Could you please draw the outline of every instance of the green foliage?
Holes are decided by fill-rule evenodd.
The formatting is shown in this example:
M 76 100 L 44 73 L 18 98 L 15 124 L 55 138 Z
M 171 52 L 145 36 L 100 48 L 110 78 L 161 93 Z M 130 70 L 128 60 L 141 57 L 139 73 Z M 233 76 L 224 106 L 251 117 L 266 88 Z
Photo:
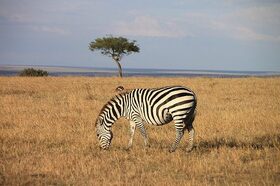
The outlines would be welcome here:
M 37 77 L 44 76 L 48 76 L 48 72 L 40 69 L 28 68 L 25 69 L 19 73 L 19 76 L 28 76 Z
M 134 40 L 130 42 L 127 38 L 121 37 L 116 37 L 110 36 L 108 37 L 98 38 L 94 41 L 90 43 L 89 48 L 92 51 L 101 50 L 102 55 L 106 55 L 113 58 L 114 59 L 119 58 L 119 61 L 123 56 L 124 55 L 128 55 L 134 52 L 139 52 L 140 50 L 138 46 L 136 45 L 136 41 Z

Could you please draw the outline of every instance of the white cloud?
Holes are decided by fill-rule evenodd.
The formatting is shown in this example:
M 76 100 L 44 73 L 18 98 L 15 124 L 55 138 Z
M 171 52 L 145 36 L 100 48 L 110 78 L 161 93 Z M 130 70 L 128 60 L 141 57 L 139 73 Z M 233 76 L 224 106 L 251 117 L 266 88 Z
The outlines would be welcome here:
M 280 4 L 272 4 L 264 6 L 252 6 L 235 9 L 217 14 L 209 12 L 195 11 L 187 12 L 184 14 L 176 17 L 168 18 L 158 18 L 150 16 L 141 15 L 140 12 L 133 14 L 134 18 L 130 21 L 121 21 L 113 25 L 113 33 L 121 35 L 143 36 L 156 37 L 202 37 L 200 36 L 208 37 L 222 37 L 231 38 L 239 40 L 256 41 L 268 41 L 279 42 L 280 34 Z
M 206 36 L 225 37 L 232 38 L 240 40 L 263 41 L 270 41 L 279 42 L 280 34 L 280 4 L 276 5 L 272 5 L 263 7 L 251 7 L 239 9 L 228 13 L 213 14 L 207 13 L 200 13 L 198 12 L 194 13 L 190 12 L 185 14 L 181 21 L 184 26 L 184 30 L 189 32 L 198 37 L 201 36 Z
M 77 32 L 84 29 L 93 30 L 99 33 L 108 33 L 123 35 L 157 37 L 198 37 L 202 36 L 211 37 L 225 37 L 243 40 L 252 40 L 279 41 L 280 35 L 280 4 L 279 0 L 269 0 L 265 1 L 257 0 L 225 0 L 227 1 L 209 0 L 198 1 L 192 0 L 179 0 L 175 1 L 181 6 L 178 10 L 178 5 L 158 9 L 148 10 L 137 8 L 125 7 L 121 13 L 111 9 L 116 8 L 114 3 L 96 0 L 90 0 L 76 1 L 72 0 L 46 1 L 22 0 L 0 0 L 0 16 L 12 24 L 20 24 L 39 32 L 46 32 L 55 34 L 66 35 L 70 34 L 69 29 L 73 33 L 79 28 Z M 108 7 L 108 13 L 103 11 L 104 7 Z M 109 17 L 113 12 L 115 16 L 111 20 Z
M 279 42 L 279 36 L 274 36 L 266 34 L 258 33 L 251 29 L 247 27 L 244 27 L 240 26 L 242 27 L 231 27 L 233 28 L 229 30 L 230 27 L 227 28 L 228 31 L 231 37 L 242 40 L 260 41 L 270 41 Z
M 181 30 L 176 24 L 177 23 L 169 21 L 164 23 L 163 23 L 154 17 L 148 16 L 136 16 L 133 21 L 127 22 L 122 21 L 116 24 L 115 23 L 115 28 L 114 30 L 116 34 L 125 35 L 139 36 L 158 37 L 179 37 L 186 36 L 186 33 Z
M 235 38 L 251 40 L 255 40 L 274 41 L 278 42 L 280 37 L 280 4 L 275 4 L 268 6 L 254 7 L 250 7 L 238 10 L 229 15 L 222 20 L 224 25 L 229 29 L 231 29 L 230 33 L 232 33 Z

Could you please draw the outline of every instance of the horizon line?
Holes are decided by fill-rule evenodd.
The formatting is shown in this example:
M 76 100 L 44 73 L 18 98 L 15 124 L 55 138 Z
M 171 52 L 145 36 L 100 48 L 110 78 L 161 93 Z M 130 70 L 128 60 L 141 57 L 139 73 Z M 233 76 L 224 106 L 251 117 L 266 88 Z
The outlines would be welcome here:
M 275 71 L 269 70 L 239 70 L 215 69 L 182 69 L 174 68 L 170 69 L 164 68 L 150 68 L 132 67 L 126 68 L 124 67 L 121 69 L 126 70 L 150 70 L 169 71 L 167 70 L 174 71 L 204 71 L 221 72 L 225 71 L 232 72 L 263 72 L 280 73 L 280 71 L 274 70 Z M 0 67 L 33 67 L 58 68 L 72 68 L 89 69 L 93 69 L 91 70 L 98 69 L 102 69 L 117 70 L 117 67 L 102 67 L 84 66 L 72 66 L 54 65 L 42 65 L 24 64 L 0 64 Z

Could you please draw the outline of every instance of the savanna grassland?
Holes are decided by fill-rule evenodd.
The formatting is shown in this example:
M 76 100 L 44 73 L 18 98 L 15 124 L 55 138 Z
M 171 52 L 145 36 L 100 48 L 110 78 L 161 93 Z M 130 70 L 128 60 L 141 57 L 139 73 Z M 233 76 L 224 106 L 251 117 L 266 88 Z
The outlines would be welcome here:
M 280 78 L 154 78 L 111 78 L 65 77 L 27 78 L 21 77 L 0 77 L 0 185 L 280 185 Z M 121 118 L 113 127 L 114 138 L 110 150 L 106 151 L 100 151 L 95 132 L 95 120 L 101 108 L 115 93 L 115 88 L 120 85 L 128 89 L 143 87 L 158 87 L 170 85 L 181 85 L 189 87 L 195 91 L 198 98 L 197 115 L 194 125 L 196 130 L 195 147 L 191 153 L 186 153 L 187 134 L 182 140 L 176 152 L 170 154 L 168 150 L 175 137 L 175 130 L 173 124 L 157 127 L 146 125 L 151 144 L 151 148 L 144 148 L 142 137 L 137 129 L 133 148 L 129 151 L 125 150 L 129 137 L 129 122 Z

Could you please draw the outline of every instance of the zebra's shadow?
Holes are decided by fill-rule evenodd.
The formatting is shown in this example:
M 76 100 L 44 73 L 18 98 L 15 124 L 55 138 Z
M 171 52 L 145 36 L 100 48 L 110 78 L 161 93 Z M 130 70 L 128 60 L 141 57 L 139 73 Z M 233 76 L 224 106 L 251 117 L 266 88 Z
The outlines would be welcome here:
M 250 149 L 261 150 L 267 148 L 275 148 L 280 149 L 280 134 L 271 134 L 273 135 L 267 134 L 269 135 L 257 136 L 247 141 L 242 141 L 236 138 L 230 137 L 225 137 L 215 138 L 208 140 L 199 139 L 195 142 L 194 147 L 192 152 L 195 153 L 202 154 L 211 152 L 211 150 L 223 148 L 234 149 Z M 114 148 L 121 150 L 124 150 L 128 152 L 129 152 L 133 149 L 137 148 L 141 149 L 143 148 L 148 151 L 150 150 L 161 149 L 161 150 L 165 149 L 169 149 L 171 144 L 171 140 L 163 139 L 159 140 L 159 139 L 150 138 L 150 142 L 151 148 L 147 148 L 143 147 L 143 142 L 140 136 L 139 139 L 134 142 L 133 148 L 129 150 L 127 150 L 127 148 L 122 145 Z M 187 147 L 187 145 L 186 141 L 182 140 L 181 143 L 180 147 L 178 147 L 178 149 Z
M 276 134 L 272 135 L 266 135 L 255 137 L 250 140 L 246 141 L 242 141 L 234 138 L 229 137 L 229 138 L 224 137 L 211 139 L 212 140 L 202 140 L 198 141 L 194 148 L 195 151 L 207 151 L 213 149 L 225 148 L 246 149 L 254 149 L 275 148 L 280 148 L 280 134 Z

